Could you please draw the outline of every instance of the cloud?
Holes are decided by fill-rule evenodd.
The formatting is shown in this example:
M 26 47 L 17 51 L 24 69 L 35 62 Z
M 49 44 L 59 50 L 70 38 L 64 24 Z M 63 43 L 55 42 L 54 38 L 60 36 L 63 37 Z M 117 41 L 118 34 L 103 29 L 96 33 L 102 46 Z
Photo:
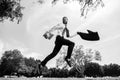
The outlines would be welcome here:
M 36 59 L 41 59 L 39 60 L 43 59 L 44 56 L 42 56 L 44 55 L 37 52 L 32 52 L 28 51 L 27 53 L 26 51 L 24 56 L 28 58 L 31 57 L 35 58 Z
M 7 41 L 3 39 L 1 40 L 0 41 L 0 53 L 2 53 L 3 55 L 4 51 L 17 49 L 20 50 L 24 57 L 24 51 L 25 53 L 28 49 L 23 43 L 14 39 L 10 39 Z M 1 56 L 1 55 L 0 54 L 0 56 Z
M 1 57 L 3 52 L 4 44 L 2 40 L 0 40 L 0 57 Z
M 2 52 L 4 45 L 4 44 L 0 39 L 0 52 Z

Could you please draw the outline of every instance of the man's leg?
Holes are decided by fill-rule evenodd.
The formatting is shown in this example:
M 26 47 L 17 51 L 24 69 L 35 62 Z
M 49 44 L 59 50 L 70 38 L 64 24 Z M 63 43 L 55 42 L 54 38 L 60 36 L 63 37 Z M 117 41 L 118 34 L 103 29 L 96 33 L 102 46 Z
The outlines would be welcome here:
M 62 45 L 58 43 L 56 44 L 55 45 L 53 52 L 44 59 L 41 63 L 42 66 L 45 66 L 48 61 L 57 55 L 57 54 L 60 50 L 62 46 Z
M 68 47 L 67 56 L 65 58 L 66 61 L 71 68 L 71 65 L 70 60 L 71 56 L 75 43 L 69 40 L 65 39 L 63 39 L 62 42 L 63 45 L 67 45 Z
M 71 58 L 71 56 L 75 43 L 70 41 L 71 42 L 67 42 L 69 43 L 68 48 L 67 54 L 66 58 L 69 59 Z
M 68 47 L 67 55 L 66 58 L 69 59 L 71 58 L 71 56 L 75 43 L 69 40 L 65 39 L 64 39 L 61 41 L 63 45 L 67 45 Z

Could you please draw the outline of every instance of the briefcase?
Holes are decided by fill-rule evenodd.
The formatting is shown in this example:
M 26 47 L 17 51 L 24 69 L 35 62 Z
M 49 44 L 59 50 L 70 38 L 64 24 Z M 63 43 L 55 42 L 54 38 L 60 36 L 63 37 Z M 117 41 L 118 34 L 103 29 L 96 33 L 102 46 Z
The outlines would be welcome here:
M 43 35 L 45 39 L 49 39 L 49 40 L 55 35 L 51 33 L 47 31 L 47 33 L 46 31 L 44 35 Z

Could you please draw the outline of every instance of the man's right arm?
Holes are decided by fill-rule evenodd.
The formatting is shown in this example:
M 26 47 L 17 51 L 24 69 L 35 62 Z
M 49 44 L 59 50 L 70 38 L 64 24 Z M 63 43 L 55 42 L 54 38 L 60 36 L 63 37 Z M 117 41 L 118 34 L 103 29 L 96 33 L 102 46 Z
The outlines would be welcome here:
M 56 24 L 58 25 L 52 27 L 49 31 L 49 32 L 53 32 L 57 30 L 63 30 L 63 27 L 59 25 L 61 24 Z

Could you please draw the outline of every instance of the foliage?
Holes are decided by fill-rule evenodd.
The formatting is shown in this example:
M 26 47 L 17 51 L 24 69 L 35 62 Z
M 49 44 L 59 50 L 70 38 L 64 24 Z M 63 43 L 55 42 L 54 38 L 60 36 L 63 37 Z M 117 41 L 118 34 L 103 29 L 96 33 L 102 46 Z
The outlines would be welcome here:
M 69 70 L 69 77 L 84 77 L 84 69 L 82 68 L 80 68 L 79 72 L 75 66 L 73 67 Z M 79 67 L 79 66 L 78 65 L 78 67 Z M 83 67 L 84 67 L 84 66 L 83 65 Z M 81 72 L 81 70 L 82 70 L 82 71 Z
M 25 61 L 22 62 L 18 72 L 19 75 L 23 75 L 28 77 L 39 76 L 40 74 L 38 72 L 39 68 L 38 70 L 39 66 L 38 65 L 41 61 L 40 60 L 36 60 L 33 58 L 32 57 L 28 58 L 24 57 L 23 60 Z
M 104 4 L 102 0 L 52 0 L 51 3 L 52 5 L 56 5 L 58 3 L 56 2 L 63 1 L 64 5 L 65 4 L 75 1 L 79 3 L 80 5 L 80 12 L 81 16 L 85 16 L 86 18 L 86 16 L 91 9 L 93 10 L 97 9 L 97 6 L 98 8 L 100 4 L 102 8 L 103 6 L 104 8 Z M 44 0 L 38 0 L 39 3 L 42 4 L 46 1 Z
M 83 46 L 76 46 L 73 51 L 71 58 L 72 65 L 75 66 L 80 66 L 78 67 L 83 66 L 87 63 L 91 62 L 93 60 L 99 60 L 97 61 L 101 60 L 101 56 L 99 51 L 90 49 L 84 49 Z M 65 68 L 69 68 L 67 64 L 64 59 L 66 55 L 67 49 L 68 48 L 62 48 L 62 50 L 60 52 L 61 55 L 60 56 L 56 61 L 56 67 L 58 67 L 61 68 L 59 67 Z M 98 54 L 99 53 L 99 55 L 95 55 Z
M 43 0 L 38 0 L 38 3 L 42 4 L 46 1 Z
M 35 68 L 37 64 L 36 60 L 33 58 L 32 57 L 28 58 L 25 57 L 24 59 L 26 66 L 29 66 Z
M 112 76 L 113 77 L 120 76 L 120 65 L 116 64 L 108 64 L 110 65 L 105 65 L 103 66 L 104 72 L 104 76 Z
M 60 63 L 57 67 L 48 69 L 47 67 L 45 68 L 46 70 L 45 74 L 42 75 L 45 77 L 60 77 L 58 78 L 67 77 L 85 77 L 83 76 L 90 77 L 97 77 L 110 76 L 115 77 L 120 76 L 120 65 L 116 64 L 111 64 L 102 66 L 97 63 L 90 62 L 94 59 L 99 60 L 101 60 L 101 57 L 99 51 L 95 52 L 91 49 L 83 49 L 83 46 L 80 46 L 75 48 L 72 56 L 72 60 L 75 61 L 72 68 L 68 68 L 68 66 L 65 61 L 64 63 L 64 59 L 66 52 L 66 48 L 62 49 L 62 51 L 60 51 L 61 56 L 62 55 L 58 62 Z M 35 60 L 35 59 L 30 57 L 30 58 L 23 57 L 23 56 L 19 50 L 15 49 L 13 50 L 5 51 L 2 56 L 0 62 L 0 76 L 17 74 L 18 77 L 22 75 L 28 77 L 35 77 L 40 76 L 40 73 L 37 72 L 42 71 L 39 68 L 40 60 Z M 61 66 L 62 63 L 62 68 Z M 99 53 L 99 57 L 98 55 Z M 82 55 L 79 55 L 80 54 Z M 85 58 L 82 58 L 83 57 Z M 84 60 L 81 60 L 82 59 Z
M 1 58 L 0 73 L 1 71 L 0 76 L 7 75 L 11 75 L 15 73 L 17 73 L 17 76 L 19 76 L 23 75 L 29 77 L 36 76 L 34 75 L 39 74 L 35 72 L 37 65 L 37 64 L 41 62 L 40 60 L 35 60 L 35 59 L 30 57 L 30 58 L 23 57 L 23 56 L 19 50 L 15 49 L 16 50 L 12 50 L 6 51 L 4 52 L 2 57 Z
M 64 78 L 69 76 L 69 72 L 68 69 L 64 69 L 56 68 L 51 68 L 47 71 L 49 72 L 43 77 L 57 77 L 61 78 L 64 77 Z
M 90 77 L 102 77 L 104 73 L 102 66 L 101 66 L 97 63 L 87 63 L 86 65 L 85 63 L 85 68 L 84 75 Z
M 16 73 L 19 67 L 21 62 L 22 62 L 23 57 L 20 51 L 16 49 L 15 50 L 11 51 L 13 50 L 7 51 L 6 50 L 1 59 L 1 66 L 0 70 L 3 75 L 7 74 L 8 75 L 13 74 L 11 73 Z
M 25 65 L 24 60 L 20 65 L 19 69 L 18 70 L 17 75 L 19 76 L 23 75 L 26 76 L 28 76 L 26 75 L 30 73 L 29 68 Z
M 22 9 L 24 9 L 23 5 L 22 7 L 20 1 L 22 0 L 0 0 L 0 22 L 4 22 L 4 20 L 8 20 L 12 21 L 17 20 L 18 25 L 19 23 L 22 19 L 23 16 Z M 63 1 L 64 5 L 65 4 L 75 1 L 79 3 L 80 5 L 80 14 L 81 16 L 85 16 L 85 18 L 89 11 L 91 10 L 96 10 L 99 6 L 100 4 L 103 8 L 104 6 L 104 4 L 102 0 L 62 0 Z M 58 2 L 61 1 L 61 0 L 52 0 L 51 3 L 53 5 L 54 5 Z M 42 4 L 46 2 L 45 0 L 38 0 L 38 3 Z
M 0 22 L 2 22 L 6 19 L 9 19 L 10 21 L 14 21 L 15 18 L 17 21 L 18 24 L 20 20 L 21 21 L 23 15 L 21 11 L 21 10 L 25 8 L 21 6 L 20 3 L 21 0 L 0 0 Z
M 76 46 L 73 51 L 71 58 L 71 62 L 72 66 L 70 74 L 75 74 L 71 77 L 77 77 L 75 76 L 79 77 L 83 77 L 84 76 L 85 66 L 86 64 L 92 62 L 90 61 L 96 60 L 100 61 L 101 60 L 101 56 L 99 51 L 90 49 L 84 49 L 83 46 Z M 66 55 L 67 51 L 67 49 L 65 46 L 60 52 L 61 55 L 60 56 L 56 61 L 56 67 L 59 68 L 69 69 L 69 67 L 65 60 L 64 59 Z

